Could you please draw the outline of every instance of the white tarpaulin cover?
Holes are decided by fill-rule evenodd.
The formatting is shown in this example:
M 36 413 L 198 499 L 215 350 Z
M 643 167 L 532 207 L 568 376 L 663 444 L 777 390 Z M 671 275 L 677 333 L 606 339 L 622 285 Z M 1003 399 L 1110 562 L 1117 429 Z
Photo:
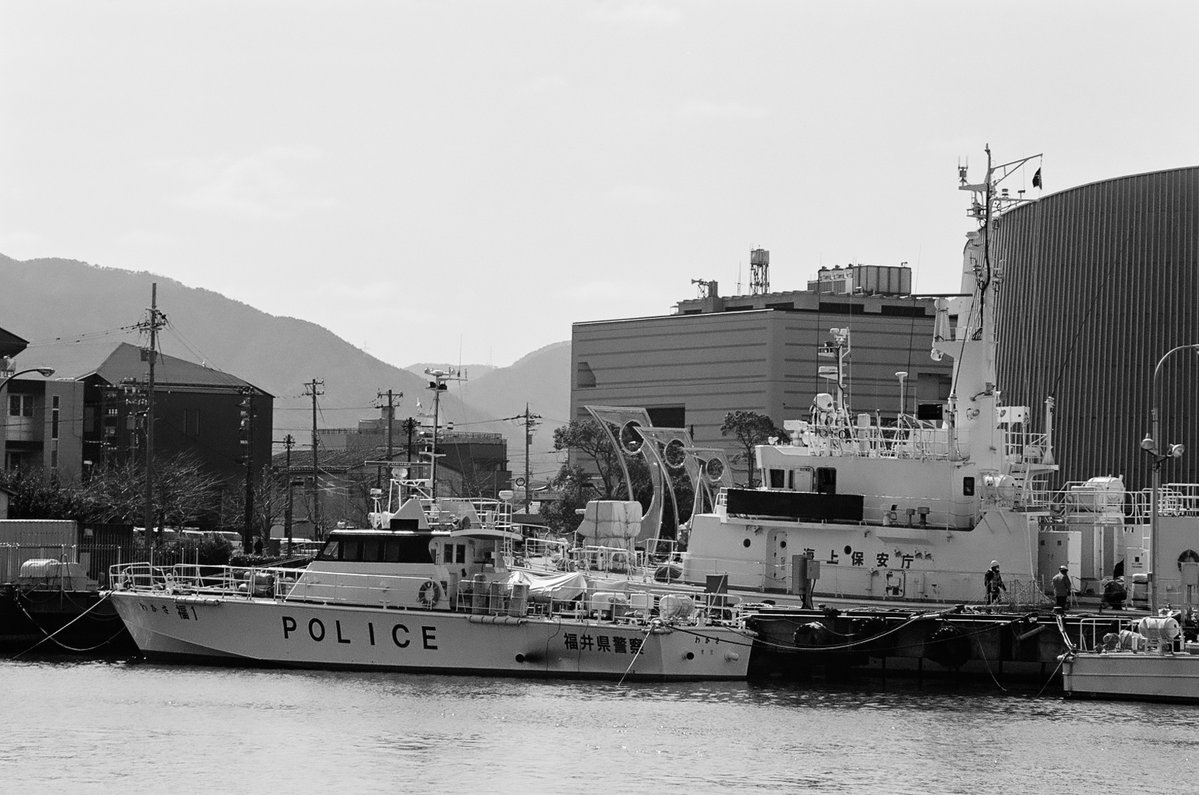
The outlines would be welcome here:
M 541 575 L 517 570 L 509 576 L 508 585 L 524 584 L 528 586 L 530 598 L 536 601 L 547 601 L 551 600 L 566 601 L 581 597 L 587 589 L 589 584 L 586 577 L 581 572 L 571 572 L 549 575 Z
M 628 547 L 631 540 L 636 538 L 641 529 L 642 507 L 638 501 L 595 500 L 587 503 L 582 520 L 576 531 L 590 543 Z

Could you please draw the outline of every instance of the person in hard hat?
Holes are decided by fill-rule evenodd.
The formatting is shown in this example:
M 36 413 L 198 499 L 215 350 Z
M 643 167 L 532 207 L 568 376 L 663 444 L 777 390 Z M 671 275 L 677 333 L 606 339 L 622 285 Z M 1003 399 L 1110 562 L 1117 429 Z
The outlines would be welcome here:
M 986 594 L 986 605 L 994 604 L 1000 602 L 1000 591 L 1006 592 L 1006 587 L 1001 576 L 999 562 L 993 560 L 989 568 L 984 577 L 984 582 Z
M 1057 608 L 1066 609 L 1072 589 L 1071 580 L 1068 573 L 1068 567 L 1062 564 L 1059 568 L 1059 573 L 1052 578 L 1051 584 L 1056 603 Z

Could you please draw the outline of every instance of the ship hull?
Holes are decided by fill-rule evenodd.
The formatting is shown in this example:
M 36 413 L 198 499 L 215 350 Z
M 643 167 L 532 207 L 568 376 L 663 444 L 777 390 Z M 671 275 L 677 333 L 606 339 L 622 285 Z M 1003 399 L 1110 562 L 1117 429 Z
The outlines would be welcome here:
M 259 665 L 329 669 L 365 669 L 444 674 L 496 674 L 518 676 L 668 680 L 744 679 L 748 672 L 752 635 L 724 626 L 676 627 L 658 624 L 647 626 L 580 619 L 494 616 L 431 610 L 425 611 L 307 603 L 267 598 L 216 598 L 192 595 L 116 591 L 110 596 L 136 644 L 149 659 L 198 660 L 234 665 Z
M 1173 654 L 1118 652 L 1110 653 L 1083 652 L 1066 655 L 1062 667 L 1064 693 L 1071 697 L 1084 697 L 1189 702 L 1199 702 L 1199 656 L 1184 654 Z
M 842 598 L 864 602 L 897 601 L 948 603 L 973 603 L 985 600 L 983 576 L 991 560 L 1001 561 L 1007 590 L 1003 601 L 1016 598 L 1018 589 L 1026 589 L 1028 598 L 1041 598 L 1035 582 L 1038 515 L 997 510 L 988 512 L 971 531 L 952 531 L 942 528 L 806 522 L 707 514 L 695 517 L 688 551 L 682 555 L 682 581 L 702 586 L 710 575 L 727 575 L 729 589 L 774 593 L 797 593 L 795 558 L 808 551 L 818 565 L 812 587 L 815 598 Z

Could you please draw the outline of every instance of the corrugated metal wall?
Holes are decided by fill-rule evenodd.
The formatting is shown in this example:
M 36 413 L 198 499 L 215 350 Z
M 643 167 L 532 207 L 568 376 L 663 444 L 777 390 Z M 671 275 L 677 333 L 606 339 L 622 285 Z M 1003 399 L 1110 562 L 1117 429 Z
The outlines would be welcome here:
M 1150 485 L 1150 457 L 1138 448 L 1150 425 L 1149 395 L 1154 366 L 1165 352 L 1177 345 L 1199 343 L 1199 166 L 1114 179 L 1065 191 L 1010 211 L 1000 219 L 990 254 L 1005 269 L 998 306 L 999 327 L 998 370 L 1005 403 L 1032 405 L 1038 423 L 1042 422 L 1044 396 L 1056 397 L 1056 450 L 1064 479 L 1079 480 L 1095 475 L 1123 474 L 1130 490 Z M 1161 380 L 1162 443 L 1183 442 L 1189 452 L 1162 468 L 1163 482 L 1199 482 L 1199 356 L 1181 351 L 1166 361 Z

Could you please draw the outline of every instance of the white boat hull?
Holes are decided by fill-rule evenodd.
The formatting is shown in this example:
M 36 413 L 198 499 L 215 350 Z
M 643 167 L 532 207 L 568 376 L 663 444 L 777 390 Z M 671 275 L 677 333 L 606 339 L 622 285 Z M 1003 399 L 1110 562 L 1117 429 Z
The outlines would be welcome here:
M 205 660 L 227 663 L 311 668 L 370 669 L 451 674 L 493 674 L 559 677 L 670 680 L 743 679 L 747 674 L 753 635 L 726 626 L 641 625 L 585 619 L 495 616 L 432 610 L 409 610 L 307 603 L 270 598 L 217 597 L 138 591 L 113 591 L 110 597 L 139 649 L 150 658 Z
M 1067 696 L 1178 701 L 1199 701 L 1199 656 L 1173 653 L 1161 654 L 1154 651 L 1137 653 L 1119 651 L 1115 652 L 1079 652 L 1067 655 L 1062 662 L 1063 690 Z

